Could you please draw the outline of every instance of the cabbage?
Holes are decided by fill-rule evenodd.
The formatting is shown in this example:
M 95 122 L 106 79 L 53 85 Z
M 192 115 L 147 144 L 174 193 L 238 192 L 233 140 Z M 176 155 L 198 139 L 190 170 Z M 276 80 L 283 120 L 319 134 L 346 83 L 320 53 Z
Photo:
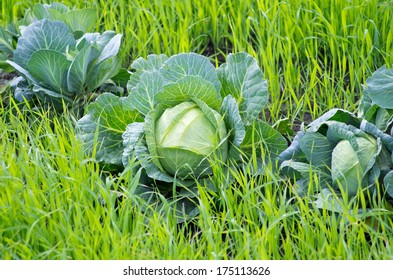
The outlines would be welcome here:
M 258 118 L 268 101 L 267 83 L 263 78 L 263 74 L 254 58 L 245 53 L 229 54 L 226 62 L 216 69 L 207 57 L 193 53 L 183 53 L 169 57 L 162 55 L 149 55 L 147 59 L 139 58 L 130 65 L 133 70 L 127 85 L 128 97 L 119 97 L 109 93 L 105 93 L 87 107 L 86 114 L 77 123 L 78 136 L 85 144 L 87 152 L 95 156 L 98 161 L 105 166 L 116 166 L 121 170 L 134 170 L 143 174 L 144 181 L 134 190 L 150 203 L 162 203 L 163 197 L 181 203 L 186 209 L 178 210 L 189 215 L 195 214 L 196 190 L 197 183 L 212 186 L 212 182 L 205 183 L 214 175 L 212 165 L 218 166 L 221 171 L 247 163 L 252 156 L 257 161 L 255 173 L 259 175 L 263 165 L 275 160 L 278 154 L 287 147 L 286 139 L 271 126 Z
M 302 193 L 307 192 L 311 183 L 310 178 L 315 178 L 309 174 L 316 174 L 318 181 L 317 191 L 324 189 L 329 189 L 344 197 L 351 198 L 355 197 L 358 192 L 367 189 L 374 190 L 378 181 L 382 181 L 393 166 L 391 158 L 393 147 L 393 137 L 384 133 L 371 123 L 361 119 L 346 111 L 339 109 L 332 109 L 310 124 L 302 131 L 298 133 L 290 147 L 289 147 L 279 155 L 282 173 L 296 179 Z

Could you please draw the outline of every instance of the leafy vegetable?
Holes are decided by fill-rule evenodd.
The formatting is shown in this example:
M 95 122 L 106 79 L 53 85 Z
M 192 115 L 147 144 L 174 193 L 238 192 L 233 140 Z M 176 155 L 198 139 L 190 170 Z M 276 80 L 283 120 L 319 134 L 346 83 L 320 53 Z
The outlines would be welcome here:
M 116 164 L 125 168 L 135 159 L 141 168 L 151 180 L 138 187 L 143 188 L 150 185 L 150 193 L 164 195 L 169 201 L 178 198 L 182 200 L 195 200 L 197 191 L 193 187 L 197 181 L 205 180 L 212 174 L 211 165 L 213 161 L 221 163 L 223 169 L 235 163 L 240 164 L 242 156 L 244 161 L 254 152 L 261 161 L 273 160 L 278 153 L 286 148 L 286 140 L 275 130 L 257 118 L 268 100 L 267 84 L 254 58 L 245 53 L 230 54 L 226 63 L 216 69 L 206 57 L 193 53 L 184 53 L 169 57 L 162 55 L 149 55 L 147 59 L 139 58 L 131 66 L 134 70 L 128 83 L 128 97 L 121 98 L 108 93 L 112 102 L 99 98 L 88 107 L 86 116 L 78 121 L 79 135 L 82 139 L 98 139 L 96 159 L 104 164 Z M 260 149 L 255 149 L 251 143 L 257 144 L 267 151 L 272 150 L 272 158 L 263 158 Z M 128 119 L 126 112 L 136 112 L 144 121 Z M 122 136 L 123 148 L 118 140 L 117 144 L 104 139 L 118 139 Z M 187 214 L 195 214 L 195 201 L 192 208 L 187 206 Z M 122 158 L 106 155 L 116 151 L 116 155 L 122 152 Z M 91 153 L 95 151 L 89 143 L 86 149 Z M 108 114 L 109 109 L 108 104 L 117 104 Z M 115 128 L 116 123 L 121 123 L 123 127 Z M 124 130 L 123 123 L 129 123 Z
M 87 33 L 76 40 L 72 30 L 62 21 L 42 19 L 32 23 L 23 30 L 14 53 L 13 61 L 7 60 L 28 82 L 21 82 L 18 86 L 24 89 L 17 89 L 15 96 L 19 101 L 30 100 L 35 98 L 39 100 L 40 104 L 54 104 L 58 110 L 62 110 L 62 102 L 76 107 L 90 98 L 92 91 L 99 87 L 111 77 L 115 75 L 119 68 L 119 61 L 116 56 L 120 46 L 121 35 L 111 31 L 107 31 L 102 34 L 96 33 Z
M 339 109 L 332 109 L 310 124 L 302 131 L 298 133 L 290 147 L 278 156 L 281 163 L 281 169 L 284 174 L 297 180 L 301 193 L 307 192 L 311 182 L 310 179 L 317 175 L 319 186 L 316 191 L 323 189 L 330 189 L 344 197 L 353 198 L 360 191 L 366 189 L 374 190 L 378 180 L 382 181 L 393 166 L 391 157 L 393 148 L 393 137 L 384 133 L 374 125 L 364 120 L 357 118 L 349 112 Z
M 72 10 L 62 3 L 55 2 L 51 4 L 43 4 L 39 3 L 34 5 L 32 9 L 28 9 L 22 19 L 9 26 L 6 28 L 0 27 L 0 68 L 7 72 L 15 71 L 14 69 L 10 64 L 6 63 L 6 60 L 12 60 L 16 44 L 18 39 L 21 35 L 26 27 L 36 21 L 44 19 L 61 21 L 67 25 L 75 38 L 79 38 L 85 33 L 94 31 L 97 21 L 97 15 L 95 10 L 90 8 L 78 9 L 72 9 Z

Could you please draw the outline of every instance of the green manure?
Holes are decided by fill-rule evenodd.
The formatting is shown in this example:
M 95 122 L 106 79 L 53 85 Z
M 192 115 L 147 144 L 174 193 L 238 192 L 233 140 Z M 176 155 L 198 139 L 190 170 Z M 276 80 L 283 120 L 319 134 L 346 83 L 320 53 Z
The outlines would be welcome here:
M 339 214 L 314 206 L 312 194 L 304 196 L 299 194 L 294 183 L 281 177 L 275 166 L 266 166 L 260 175 L 254 176 L 255 158 L 243 164 L 242 168 L 229 170 L 216 164 L 213 169 L 214 184 L 221 187 L 216 193 L 202 184 L 198 186 L 199 216 L 178 225 L 172 207 L 163 207 L 158 211 L 136 197 L 132 191 L 141 175 L 130 168 L 119 174 L 103 170 L 93 154 L 85 155 L 83 144 L 76 136 L 75 125 L 77 120 L 67 111 L 55 117 L 52 111 L 21 109 L 9 96 L 10 90 L 1 92 L 0 120 L 0 259 L 393 259 L 392 237 L 393 233 L 392 208 L 380 195 L 370 197 L 365 193 L 340 205 L 343 211 Z M 303 1 L 168 1 L 97 1 L 88 2 L 78 1 L 62 1 L 70 7 L 96 9 L 98 22 L 95 32 L 110 30 L 123 34 L 119 56 L 123 67 L 129 68 L 132 61 L 152 53 L 172 55 L 182 52 L 194 52 L 206 55 L 217 67 L 223 63 L 228 53 L 244 51 L 256 58 L 268 83 L 270 100 L 261 117 L 272 125 L 282 118 L 288 119 L 284 124 L 297 131 L 302 121 L 308 123 L 332 108 L 337 107 L 356 112 L 366 79 L 378 68 L 385 64 L 391 68 L 393 49 L 393 1 Z M 0 24 L 6 26 L 21 17 L 37 1 L 2 0 Z M 310 172 L 309 187 L 319 189 L 319 179 Z M 290 141 L 293 136 L 285 126 L 282 131 Z
M 315 118 L 334 106 L 354 111 L 366 77 L 383 64 L 392 65 L 393 24 L 392 20 L 393 10 L 392 1 L 307 1 L 303 0 L 285 1 L 274 0 L 264 1 L 209 1 L 203 0 L 196 2 L 184 0 L 175 2 L 167 0 L 153 1 L 127 0 L 97 1 L 90 2 L 74 1 L 63 1 L 67 6 L 81 8 L 89 7 L 97 10 L 98 23 L 95 31 L 112 30 L 123 35 L 121 55 L 123 66 L 128 67 L 133 60 L 140 56 L 145 57 L 150 53 L 171 55 L 182 52 L 206 53 L 218 65 L 227 53 L 244 51 L 257 58 L 269 82 L 271 98 L 269 117 L 274 121 L 284 116 L 289 117 L 291 121 L 302 121 L 309 116 Z M 37 1 L 28 1 L 4 0 L 2 6 L 2 15 L 0 22 L 6 24 L 23 15 L 25 9 L 34 5 Z
M 391 210 L 387 210 L 386 202 L 377 197 L 372 200 L 372 211 L 363 214 L 362 197 L 348 205 L 343 205 L 344 213 L 337 214 L 316 208 L 307 197 L 299 197 L 293 185 L 267 167 L 262 176 L 250 177 L 253 162 L 244 165 L 244 169 L 225 171 L 219 165 L 214 168 L 214 182 L 222 187 L 219 192 L 213 192 L 202 185 L 198 186 L 200 215 L 179 225 L 170 207 L 164 207 L 160 211 L 146 210 L 146 205 L 129 191 L 137 183 L 131 169 L 116 177 L 106 176 L 104 181 L 94 158 L 86 158 L 82 145 L 75 137 L 73 120 L 66 114 L 59 119 L 53 118 L 46 112 L 38 112 L 27 119 L 26 112 L 1 109 L 1 127 L 0 195 L 0 253 L 2 259 L 313 259 L 389 259 L 393 257 L 391 242 L 392 228 Z M 229 175 L 236 179 L 228 186 Z

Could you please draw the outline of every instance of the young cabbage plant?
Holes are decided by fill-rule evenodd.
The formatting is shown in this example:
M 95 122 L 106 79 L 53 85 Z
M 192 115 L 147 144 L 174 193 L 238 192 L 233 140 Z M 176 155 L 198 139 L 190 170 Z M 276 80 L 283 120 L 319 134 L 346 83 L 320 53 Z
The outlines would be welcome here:
M 25 28 L 32 23 L 38 20 L 46 19 L 51 20 L 57 20 L 65 23 L 73 33 L 75 38 L 79 38 L 85 33 L 94 31 L 97 21 L 97 14 L 95 10 L 90 8 L 78 9 L 72 9 L 61 3 L 55 2 L 50 4 L 43 4 L 39 3 L 34 5 L 32 9 L 28 9 L 25 13 L 24 17 L 14 23 L 8 24 L 6 28 L 0 27 L 0 68 L 4 72 L 12 72 L 16 70 L 11 65 L 6 62 L 8 60 L 13 60 L 13 54 L 18 39 Z
M 78 135 L 85 143 L 88 151 L 95 154 L 97 160 L 105 164 L 117 165 L 127 169 L 130 164 L 136 161 L 148 179 L 138 186 L 137 193 L 148 193 L 163 196 L 173 202 L 181 200 L 186 210 L 178 210 L 190 216 L 197 213 L 193 200 L 197 200 L 196 183 L 208 180 L 213 174 L 211 163 L 219 163 L 222 171 L 234 163 L 247 162 L 255 153 L 261 168 L 266 161 L 272 159 L 287 147 L 286 140 L 273 128 L 258 118 L 268 101 L 267 84 L 255 59 L 245 53 L 230 54 L 227 58 L 227 62 L 216 69 L 206 57 L 193 53 L 183 53 L 169 57 L 162 55 L 149 55 L 147 59 L 139 58 L 130 66 L 134 70 L 128 83 L 128 97 L 120 97 L 107 93 L 99 97 L 95 102 L 88 106 L 86 115 L 78 121 Z M 265 150 L 264 155 L 270 158 L 264 159 L 260 147 Z
M 78 108 L 82 106 L 84 102 L 90 98 L 94 90 L 98 88 L 110 78 L 116 74 L 119 68 L 119 61 L 116 56 L 120 48 L 121 35 L 111 31 L 107 31 L 102 34 L 96 33 L 87 33 L 75 40 L 74 32 L 62 21 L 42 19 L 34 22 L 22 30 L 13 57 L 13 61 L 6 61 L 21 74 L 24 79 L 17 84 L 15 91 L 15 98 L 20 101 L 29 100 L 33 102 L 38 100 L 41 105 L 51 104 L 61 111 L 64 103 L 69 106 Z
M 283 174 L 296 179 L 300 194 L 308 193 L 312 184 L 311 180 L 317 178 L 318 186 L 313 189 L 318 192 L 325 193 L 330 191 L 336 193 L 339 197 L 353 198 L 361 191 L 367 189 L 374 192 L 378 181 L 382 182 L 393 166 L 392 159 L 393 137 L 383 132 L 370 122 L 361 119 L 346 111 L 339 109 L 332 109 L 311 123 L 298 133 L 289 147 L 279 155 L 280 167 Z M 388 192 L 392 191 L 389 186 Z

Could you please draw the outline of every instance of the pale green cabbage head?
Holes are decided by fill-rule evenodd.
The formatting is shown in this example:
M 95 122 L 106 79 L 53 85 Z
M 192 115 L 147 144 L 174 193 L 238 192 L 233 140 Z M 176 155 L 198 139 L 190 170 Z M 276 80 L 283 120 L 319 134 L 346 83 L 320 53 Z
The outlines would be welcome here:
M 167 108 L 157 121 L 155 135 L 156 139 L 157 151 L 160 163 L 167 173 L 178 176 L 181 178 L 187 178 L 191 174 L 199 175 L 208 173 L 209 167 L 208 157 L 214 155 L 219 156 L 221 160 L 225 161 L 228 153 L 227 130 L 222 117 L 217 111 L 210 110 L 211 114 L 209 118 L 194 102 L 183 102 L 172 108 Z
M 341 140 L 333 150 L 332 157 L 332 177 L 333 181 L 338 183 L 347 191 L 349 196 L 352 196 L 356 194 L 358 189 L 362 184 L 362 180 L 364 175 L 367 170 L 367 166 L 374 157 L 378 149 L 377 141 L 374 137 L 368 136 L 370 137 L 356 137 L 356 141 L 357 147 L 355 147 L 347 140 Z

